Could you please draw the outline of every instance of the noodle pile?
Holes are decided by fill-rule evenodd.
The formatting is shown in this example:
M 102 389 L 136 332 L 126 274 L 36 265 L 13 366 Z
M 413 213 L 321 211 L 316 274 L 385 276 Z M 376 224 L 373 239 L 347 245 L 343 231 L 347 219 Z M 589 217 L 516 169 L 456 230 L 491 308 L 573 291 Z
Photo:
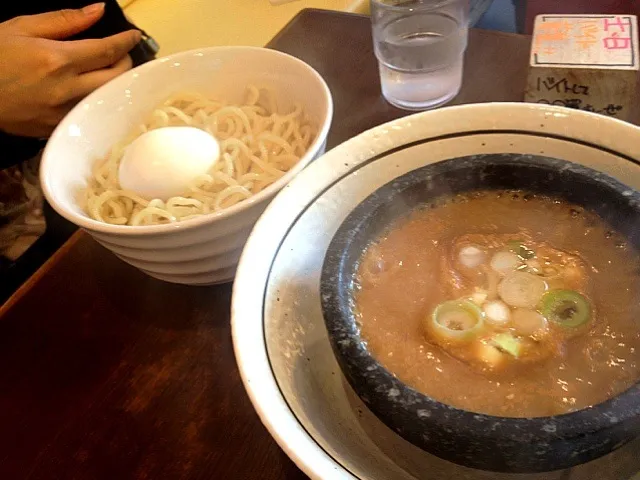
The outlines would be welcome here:
M 96 220 L 116 225 L 150 225 L 181 221 L 222 210 L 246 199 L 259 192 L 285 174 L 305 153 L 315 137 L 315 131 L 298 103 L 289 114 L 279 114 L 275 99 L 269 90 L 248 86 L 245 105 L 234 106 L 215 101 L 198 94 L 180 94 L 171 97 L 153 111 L 148 121 L 141 125 L 125 141 L 114 146 L 107 158 L 96 164 L 87 187 L 82 193 L 81 201 L 89 215 Z M 121 189 L 118 178 L 118 169 L 125 149 L 135 138 L 148 131 L 166 126 L 191 126 L 201 128 L 214 136 L 220 144 L 221 157 L 208 174 L 202 176 L 181 196 L 170 198 L 165 202 L 160 199 L 146 200 L 133 192 Z

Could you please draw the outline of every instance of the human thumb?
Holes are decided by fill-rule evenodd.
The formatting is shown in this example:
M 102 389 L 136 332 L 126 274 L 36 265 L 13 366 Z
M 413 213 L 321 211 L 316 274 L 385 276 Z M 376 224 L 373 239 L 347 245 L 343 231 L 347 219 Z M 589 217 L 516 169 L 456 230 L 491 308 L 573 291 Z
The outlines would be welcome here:
M 97 22 L 104 14 L 105 3 L 95 3 L 80 9 L 65 9 L 41 14 L 19 17 L 16 21 L 16 26 L 20 29 L 22 33 L 30 36 L 55 40 L 59 40 L 67 38 L 77 34 L 87 29 Z

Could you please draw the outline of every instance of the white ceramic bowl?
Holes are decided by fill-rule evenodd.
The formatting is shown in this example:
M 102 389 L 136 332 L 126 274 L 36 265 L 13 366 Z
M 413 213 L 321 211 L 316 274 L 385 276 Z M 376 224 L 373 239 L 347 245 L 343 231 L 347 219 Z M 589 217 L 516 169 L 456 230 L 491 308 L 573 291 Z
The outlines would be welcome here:
M 240 253 L 253 225 L 274 195 L 315 158 L 323 153 L 333 113 L 331 94 L 322 77 L 308 65 L 295 57 L 271 49 L 252 47 L 212 47 L 179 53 L 156 60 L 125 73 L 88 96 L 67 115 L 52 134 L 43 154 L 41 166 L 41 180 L 46 198 L 57 212 L 92 235 L 96 240 L 128 263 L 158 279 L 185 284 L 210 284 L 230 281 L 234 276 Z M 78 190 L 85 186 L 94 162 L 101 158 L 158 104 L 171 94 L 187 90 L 196 91 L 232 102 L 241 102 L 247 85 L 251 83 L 270 86 L 275 92 L 280 108 L 288 109 L 300 101 L 318 129 L 318 135 L 303 158 L 283 177 L 255 196 L 221 212 L 173 224 L 152 226 L 116 226 L 95 221 L 85 214 L 75 200 Z
M 606 173 L 640 190 L 640 128 L 627 123 L 589 113 L 545 105 L 504 103 L 457 106 L 409 116 L 372 129 L 336 147 L 306 169 L 277 196 L 255 226 L 242 255 L 234 285 L 232 305 L 232 325 L 235 354 L 246 389 L 262 421 L 286 453 L 313 479 L 412 480 L 420 479 L 499 480 L 622 480 L 640 471 L 639 440 L 599 460 L 569 470 L 535 475 L 512 475 L 478 471 L 448 463 L 408 443 L 374 416 L 345 381 L 333 354 L 322 315 L 320 299 L 320 271 L 329 242 L 348 214 L 367 196 L 391 180 L 430 163 L 468 155 L 509 152 L 539 154 L 575 162 Z

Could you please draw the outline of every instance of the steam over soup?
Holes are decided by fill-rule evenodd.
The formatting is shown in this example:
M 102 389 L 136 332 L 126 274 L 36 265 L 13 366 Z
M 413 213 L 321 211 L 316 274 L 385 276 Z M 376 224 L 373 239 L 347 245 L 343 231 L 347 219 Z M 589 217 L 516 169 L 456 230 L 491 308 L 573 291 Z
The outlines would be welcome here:
M 629 388 L 640 376 L 640 346 L 639 323 L 640 264 L 637 252 L 595 214 L 556 199 L 521 192 L 487 191 L 456 197 L 416 211 L 392 225 L 385 234 L 365 251 L 359 265 L 356 281 L 355 305 L 362 335 L 373 355 L 402 381 L 433 398 L 462 409 L 499 416 L 516 417 L 558 415 L 599 403 Z

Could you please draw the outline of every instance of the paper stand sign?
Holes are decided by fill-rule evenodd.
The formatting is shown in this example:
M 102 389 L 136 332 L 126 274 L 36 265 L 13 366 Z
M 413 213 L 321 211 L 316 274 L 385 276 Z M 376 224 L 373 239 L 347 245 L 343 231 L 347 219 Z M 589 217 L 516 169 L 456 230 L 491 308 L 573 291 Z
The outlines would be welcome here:
M 524 101 L 557 105 L 599 113 L 625 120 L 630 118 L 636 95 L 639 62 L 638 58 L 638 32 L 637 17 L 632 15 L 538 15 L 535 20 L 528 77 Z

